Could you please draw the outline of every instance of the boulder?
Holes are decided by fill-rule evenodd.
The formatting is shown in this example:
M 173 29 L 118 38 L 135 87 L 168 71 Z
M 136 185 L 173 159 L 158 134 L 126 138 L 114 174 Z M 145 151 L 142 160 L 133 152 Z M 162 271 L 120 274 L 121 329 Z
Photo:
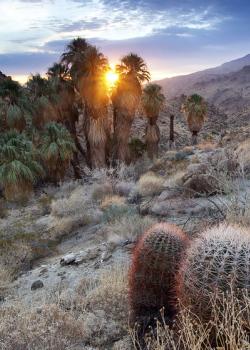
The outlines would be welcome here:
M 44 286 L 43 282 L 41 280 L 37 280 L 33 282 L 31 286 L 31 289 L 32 291 L 43 288 Z

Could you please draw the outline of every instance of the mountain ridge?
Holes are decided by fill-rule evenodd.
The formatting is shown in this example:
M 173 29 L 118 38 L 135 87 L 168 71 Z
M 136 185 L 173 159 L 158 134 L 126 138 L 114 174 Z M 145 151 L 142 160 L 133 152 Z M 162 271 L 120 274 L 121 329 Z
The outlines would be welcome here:
M 194 93 L 198 93 L 206 99 L 210 103 L 221 109 L 225 113 L 229 115 L 240 114 L 246 115 L 247 121 L 250 116 L 250 53 L 242 58 L 225 63 L 217 67 L 204 70 L 187 75 L 164 79 L 156 82 L 161 85 L 166 96 L 169 100 L 182 95 L 189 95 Z

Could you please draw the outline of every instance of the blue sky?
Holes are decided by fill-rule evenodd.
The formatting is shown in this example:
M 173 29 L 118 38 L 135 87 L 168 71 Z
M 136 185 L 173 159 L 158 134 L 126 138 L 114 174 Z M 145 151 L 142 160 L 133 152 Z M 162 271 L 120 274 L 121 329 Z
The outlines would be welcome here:
M 250 0 L 184 0 L 128 0 L 124 1 L 112 0 L 0 0 L 0 70 L 9 75 L 13 75 L 22 82 L 31 73 L 39 72 L 44 74 L 47 67 L 57 60 L 67 44 L 73 38 L 79 36 L 85 37 L 92 43 L 98 46 L 109 58 L 111 63 L 115 64 L 121 56 L 132 51 L 142 55 L 151 70 L 153 79 L 158 79 L 170 76 L 188 73 L 220 64 L 226 61 L 243 56 L 250 53 Z

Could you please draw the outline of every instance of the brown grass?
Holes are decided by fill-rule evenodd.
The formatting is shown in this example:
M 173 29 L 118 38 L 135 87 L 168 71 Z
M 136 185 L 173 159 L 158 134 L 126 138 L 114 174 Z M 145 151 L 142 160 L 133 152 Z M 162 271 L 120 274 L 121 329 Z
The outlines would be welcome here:
M 139 235 L 143 234 L 149 227 L 156 223 L 156 220 L 148 216 L 143 217 L 137 214 L 129 215 L 119 219 L 105 226 L 104 229 L 107 234 L 107 238 L 109 242 L 114 243 L 118 243 L 127 240 L 132 241 L 136 241 Z
M 206 324 L 202 323 L 199 319 L 187 309 L 183 309 L 179 314 L 172 330 L 163 322 L 158 322 L 157 332 L 154 335 L 150 334 L 146 337 L 147 350 L 164 350 L 168 349 L 175 350 L 209 350 L 213 349 L 222 350 L 246 350 L 250 348 L 249 336 L 250 322 L 250 298 L 246 293 L 243 304 L 237 299 L 233 293 L 230 293 L 222 296 L 216 295 L 211 295 L 213 305 L 213 309 L 211 321 Z M 138 343 L 135 330 L 131 330 L 131 334 L 135 349 L 142 349 Z
M 157 175 L 152 172 L 149 172 L 145 174 L 139 179 L 137 186 L 138 192 L 141 196 L 151 196 L 159 194 L 162 191 L 164 182 L 165 181 L 164 178 L 161 177 Z
M 105 209 L 113 205 L 119 206 L 121 205 L 125 205 L 125 198 L 118 195 L 107 195 L 109 196 L 105 196 L 100 205 L 101 210 L 102 209 Z

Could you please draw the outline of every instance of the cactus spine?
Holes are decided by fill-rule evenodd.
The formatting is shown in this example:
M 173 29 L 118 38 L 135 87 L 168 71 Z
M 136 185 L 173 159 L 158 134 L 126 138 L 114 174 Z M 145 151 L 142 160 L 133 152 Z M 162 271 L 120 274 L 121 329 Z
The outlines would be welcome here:
M 176 309 L 176 275 L 179 268 L 180 261 L 182 260 L 188 240 L 184 232 L 175 225 L 166 223 L 161 223 L 155 225 L 144 234 L 140 239 L 135 248 L 129 275 L 129 291 L 131 314 L 131 320 L 133 323 L 144 324 L 145 327 L 151 324 L 154 318 L 160 317 L 159 310 L 164 307 L 164 316 L 169 319 L 174 316 Z
M 215 291 L 224 293 L 232 290 L 235 293 L 240 297 L 240 290 L 246 289 L 250 292 L 250 231 L 244 230 L 238 227 L 222 225 L 215 227 L 205 232 L 197 239 L 193 243 L 187 251 L 180 273 L 181 280 L 180 289 L 180 298 L 184 305 L 189 306 L 193 312 L 205 321 L 210 320 L 213 300 L 211 297 Z

